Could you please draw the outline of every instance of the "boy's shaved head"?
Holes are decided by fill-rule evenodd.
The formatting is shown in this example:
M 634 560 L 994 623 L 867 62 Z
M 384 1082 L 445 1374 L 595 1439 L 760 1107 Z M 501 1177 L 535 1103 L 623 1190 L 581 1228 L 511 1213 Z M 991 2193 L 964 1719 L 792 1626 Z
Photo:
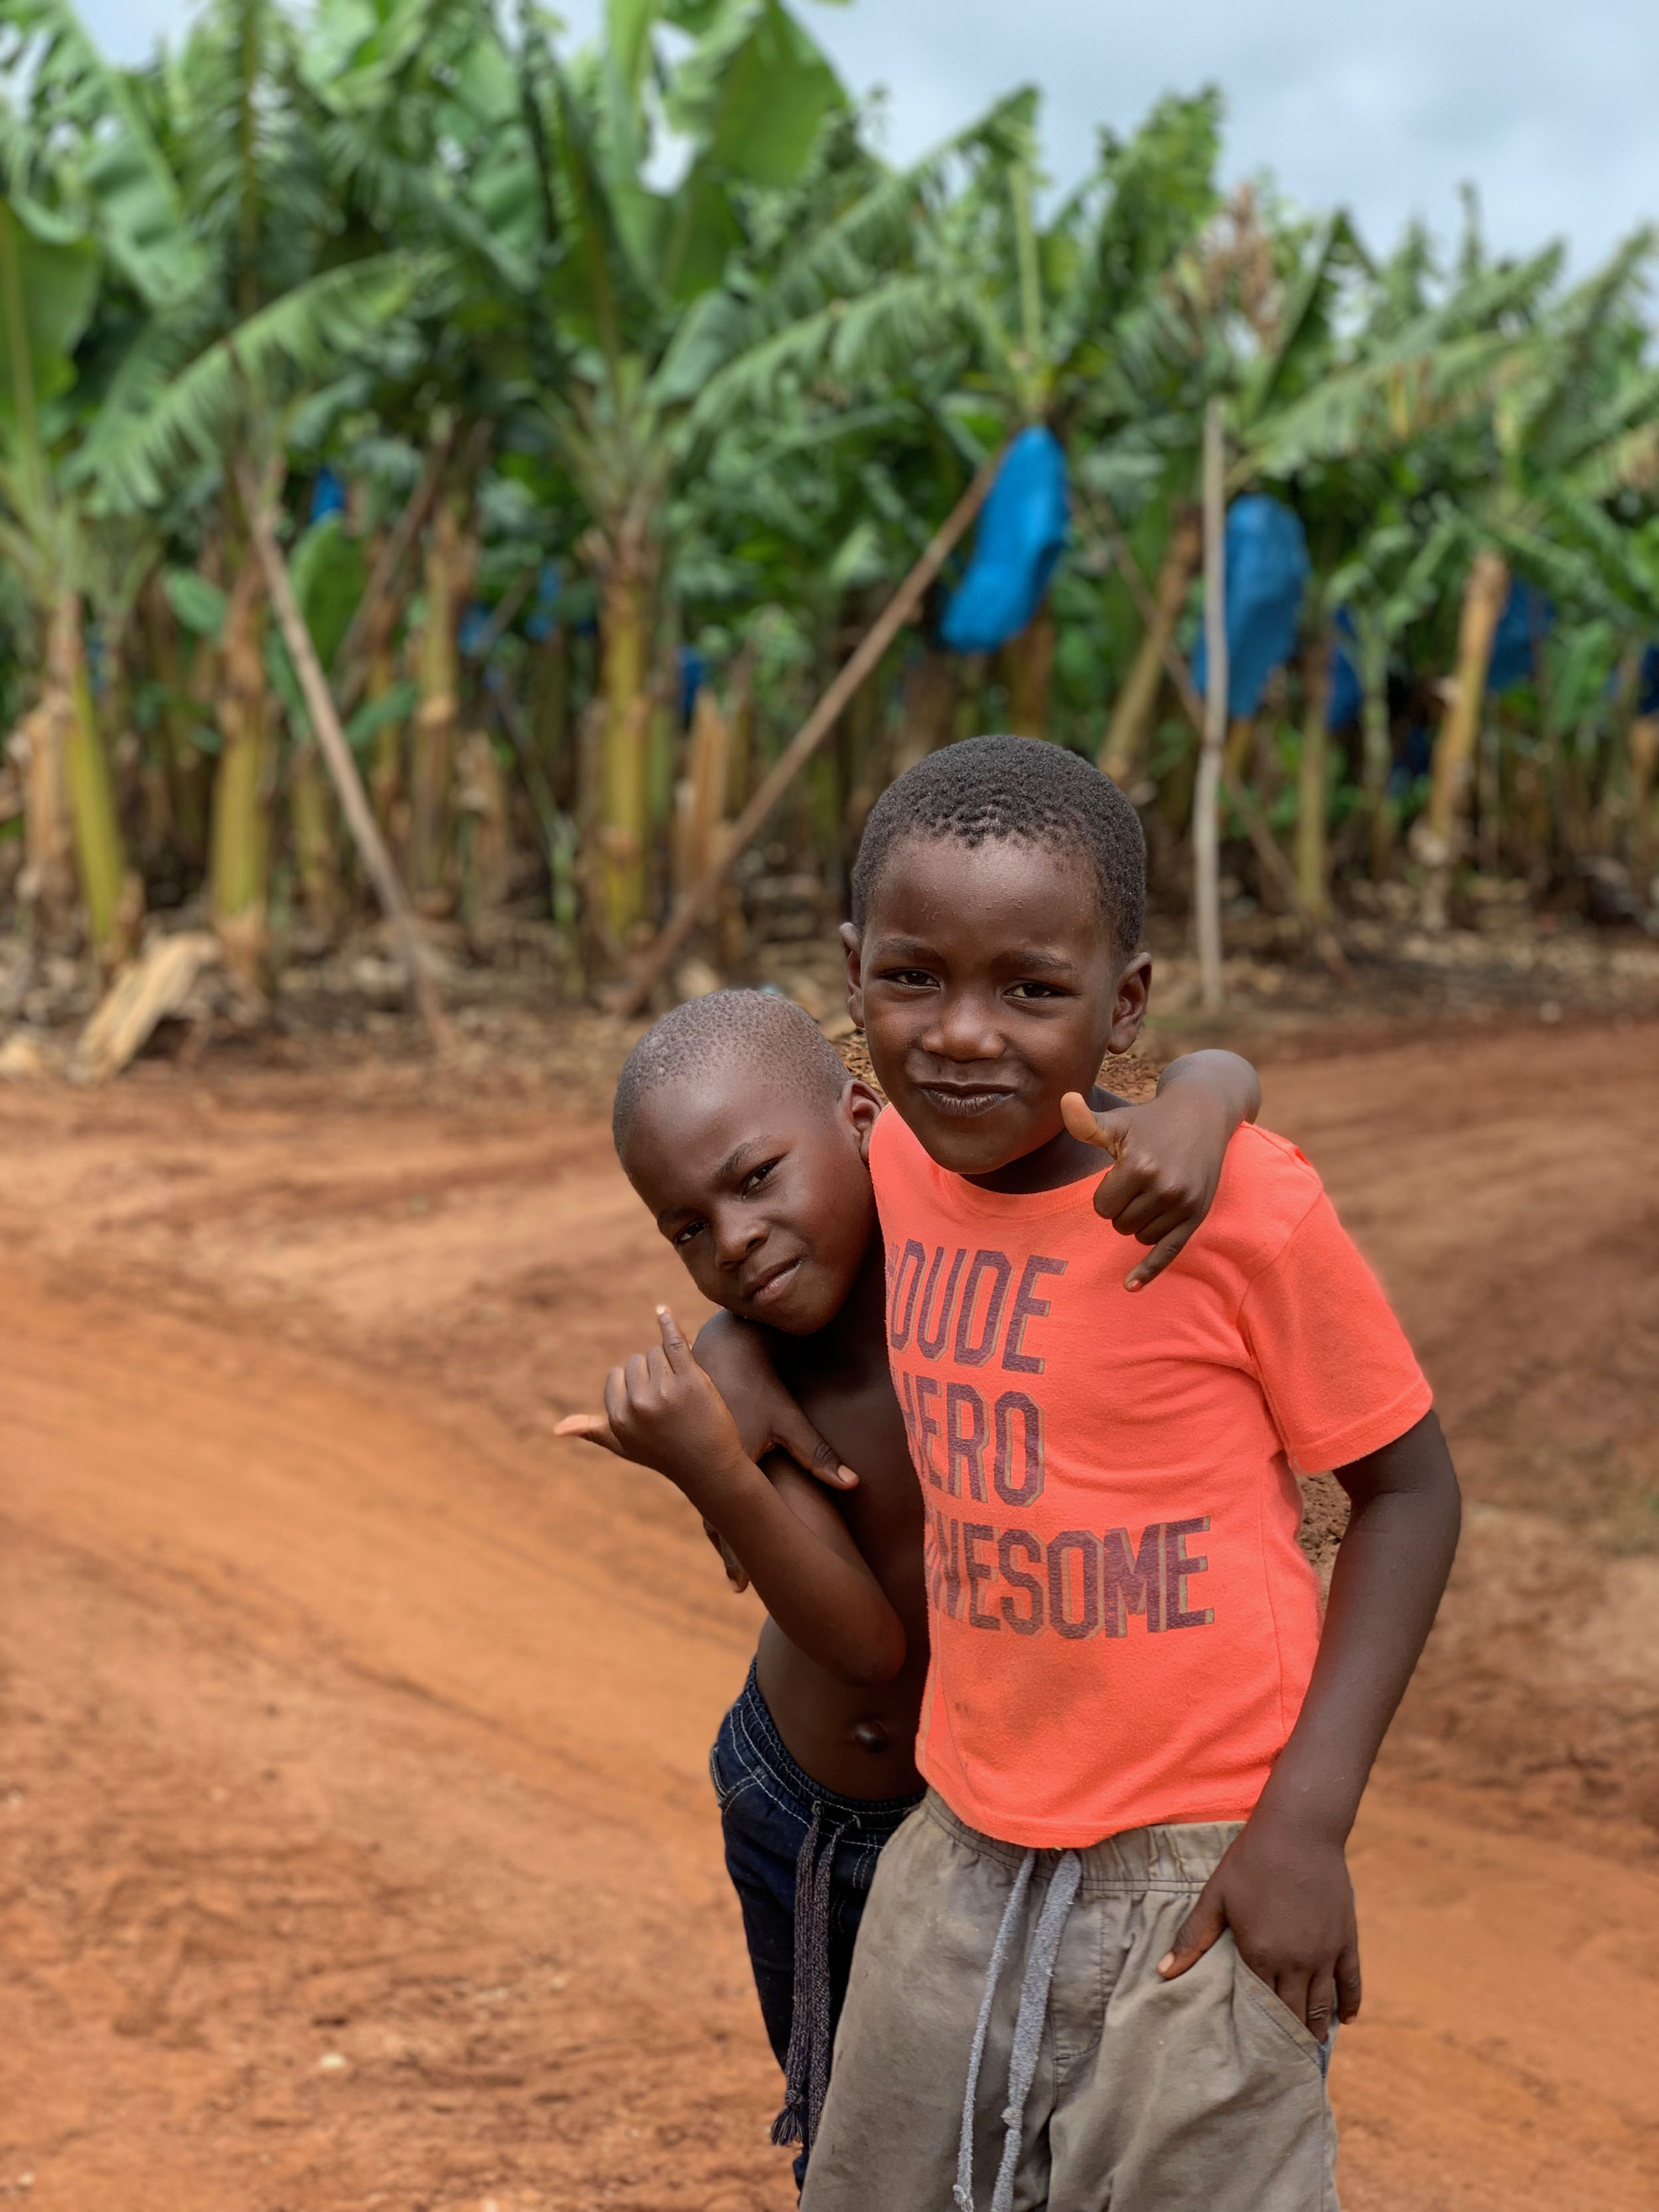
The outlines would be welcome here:
M 1102 911 L 1116 948 L 1126 957 L 1139 949 L 1146 915 L 1146 850 L 1139 818 L 1121 790 L 1084 758 L 1052 742 L 994 734 L 951 744 L 913 765 L 878 798 L 866 822 L 853 876 L 853 921 L 861 929 L 872 897 L 897 847 L 913 838 L 957 842 L 971 848 L 987 842 L 1021 842 L 1077 854 L 1096 878 Z
M 637 1042 L 621 1071 L 613 1106 L 613 1139 L 619 1155 L 623 1152 L 642 1103 L 665 1085 L 709 1072 L 740 1067 L 750 1078 L 769 1079 L 830 1107 L 840 1100 L 848 1080 L 847 1067 L 817 1024 L 802 1008 L 775 994 L 754 990 L 727 990 L 685 1002 L 660 1018 Z

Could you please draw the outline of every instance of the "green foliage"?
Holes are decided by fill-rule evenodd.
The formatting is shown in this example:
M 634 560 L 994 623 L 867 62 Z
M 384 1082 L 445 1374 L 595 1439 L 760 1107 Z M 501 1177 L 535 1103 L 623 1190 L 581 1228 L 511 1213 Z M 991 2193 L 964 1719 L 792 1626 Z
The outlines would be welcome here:
M 1558 246 L 1514 261 L 1489 255 L 1474 215 L 1449 260 L 1419 227 L 1376 258 L 1341 209 L 1314 218 L 1257 186 L 1222 191 L 1222 100 L 1213 88 L 1162 99 L 1133 132 L 1102 131 L 1091 171 L 1062 198 L 1046 194 L 1037 95 L 1018 88 L 909 167 L 890 166 L 791 0 L 609 0 L 601 40 L 580 52 L 532 0 L 503 15 L 490 0 L 210 0 L 176 48 L 132 70 L 104 60 L 64 0 L 9 0 L 0 43 L 0 551 L 9 605 L 84 599 L 98 647 L 145 701 L 146 744 L 211 750 L 216 702 L 143 665 L 147 577 L 185 653 L 212 670 L 246 537 L 232 466 L 248 462 L 280 507 L 296 592 L 325 666 L 336 664 L 378 551 L 430 465 L 473 600 L 465 656 L 429 633 L 418 540 L 382 610 L 374 699 L 349 699 L 349 737 L 388 793 L 408 789 L 405 727 L 428 701 L 404 671 L 459 668 L 457 732 L 484 729 L 519 778 L 563 921 L 599 852 L 665 843 L 677 739 L 665 706 L 679 640 L 712 642 L 721 685 L 753 687 L 757 759 L 776 745 L 982 462 L 1022 423 L 1047 422 L 1069 448 L 1078 529 L 1054 578 L 1051 734 L 1094 754 L 1144 635 L 1115 532 L 1151 583 L 1192 501 L 1205 404 L 1224 402 L 1232 489 L 1268 489 L 1302 516 L 1314 562 L 1310 635 L 1343 612 L 1364 701 L 1364 737 L 1337 742 L 1328 824 L 1361 801 L 1380 819 L 1406 714 L 1433 720 L 1472 562 L 1484 548 L 1552 598 L 1556 623 L 1535 686 L 1492 708 L 1507 758 L 1551 782 L 1551 866 L 1589 839 L 1648 849 L 1615 815 L 1617 706 L 1635 648 L 1659 630 L 1659 370 L 1650 360 L 1646 232 L 1571 287 Z M 944 592 L 860 709 L 861 774 L 885 774 L 911 662 L 930 644 Z M 1191 732 L 1152 702 L 1141 755 L 1171 836 L 1191 799 Z M 810 787 L 820 860 L 839 866 L 850 793 L 828 757 Z M 300 529 L 296 494 L 325 464 L 349 486 L 348 514 Z M 1297 740 L 1261 752 L 1268 814 L 1290 828 Z M 41 641 L 23 623 L 0 679 L 9 704 L 33 695 Z M 662 912 L 668 880 L 640 863 L 612 922 Z M 265 666 L 283 720 L 305 727 L 299 690 L 273 631 Z M 1001 672 L 960 671 L 981 707 L 1003 698 Z M 643 777 L 610 772 L 649 729 Z M 626 787 L 645 811 L 628 823 L 603 811 Z M 582 716 L 605 701 L 599 768 Z M 556 562 L 561 592 L 550 613 L 538 580 Z M 557 713 L 533 696 L 557 665 Z

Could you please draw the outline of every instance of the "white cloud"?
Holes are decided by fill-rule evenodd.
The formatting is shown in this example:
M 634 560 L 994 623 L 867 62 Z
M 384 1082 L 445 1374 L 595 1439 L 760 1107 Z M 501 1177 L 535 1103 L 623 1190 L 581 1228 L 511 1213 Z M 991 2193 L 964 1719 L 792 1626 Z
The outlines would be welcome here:
M 1391 0 L 1386 9 L 1344 0 L 1161 0 L 1133 8 L 1097 0 L 862 0 L 848 8 L 803 3 L 805 15 L 856 91 L 890 90 L 889 151 L 900 160 L 921 152 L 1019 82 L 1036 81 L 1045 91 L 1045 141 L 1056 177 L 1068 182 L 1088 165 L 1098 123 L 1130 129 L 1162 91 L 1219 82 L 1228 100 L 1227 171 L 1236 178 L 1270 167 L 1292 198 L 1314 209 L 1346 204 L 1373 244 L 1387 245 L 1413 212 L 1449 234 L 1457 222 L 1456 185 L 1466 178 L 1478 185 L 1493 243 L 1522 251 L 1565 234 L 1582 266 L 1643 220 L 1659 219 L 1659 133 L 1652 112 L 1659 71 L 1659 9 L 1651 0 L 1578 0 L 1570 11 L 1539 0 Z M 185 18 L 186 0 L 85 0 L 85 18 L 111 52 L 134 58 Z M 601 14 L 600 0 L 564 0 L 572 33 L 590 36 Z

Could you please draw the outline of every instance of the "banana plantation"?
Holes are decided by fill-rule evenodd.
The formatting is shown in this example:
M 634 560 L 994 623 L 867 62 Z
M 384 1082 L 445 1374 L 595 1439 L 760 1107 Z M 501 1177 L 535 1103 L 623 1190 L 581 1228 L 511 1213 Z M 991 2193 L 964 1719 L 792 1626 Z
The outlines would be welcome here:
M 568 1004 L 672 970 L 670 954 L 738 976 L 758 940 L 834 918 L 866 812 L 888 779 L 933 746 L 1007 728 L 1078 749 L 1126 787 L 1146 823 L 1158 913 L 1188 912 L 1205 722 L 1219 748 L 1216 828 L 1225 910 L 1269 912 L 1313 951 L 1361 912 L 1432 933 L 1497 897 L 1639 924 L 1659 905 L 1659 385 L 1645 305 L 1655 240 L 1644 231 L 1588 275 L 1551 245 L 1522 260 L 1487 252 L 1474 203 L 1449 252 L 1416 229 L 1390 247 L 1254 187 L 1224 190 L 1218 96 L 1172 94 L 1128 137 L 1102 129 L 1093 173 L 1062 196 L 1045 174 L 1036 98 L 1017 91 L 915 167 L 898 167 L 784 0 L 611 0 L 603 41 L 580 51 L 529 0 L 498 14 L 489 0 L 211 0 L 182 40 L 135 70 L 104 59 L 64 0 L 3 0 L 0 57 L 0 926 L 29 953 L 115 975 L 159 930 L 209 928 L 251 1003 L 301 953 L 394 921 L 477 963 L 533 941 Z M 1204 551 L 1206 434 L 1225 534 Z M 1207 714 L 1206 593 L 1227 709 Z

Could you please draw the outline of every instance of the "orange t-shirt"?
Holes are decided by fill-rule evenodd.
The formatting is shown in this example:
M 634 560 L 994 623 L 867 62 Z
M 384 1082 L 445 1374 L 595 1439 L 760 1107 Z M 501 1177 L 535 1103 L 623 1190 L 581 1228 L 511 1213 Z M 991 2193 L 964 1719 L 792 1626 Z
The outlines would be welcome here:
M 1135 1249 L 1093 1212 L 1094 1176 L 1049 1193 L 992 1194 L 937 1166 L 895 1111 L 877 1121 L 869 1157 L 887 1249 L 889 1354 L 926 1503 L 932 1656 L 918 1735 L 918 1765 L 953 1810 L 979 1830 L 1021 1846 L 1078 1847 L 1142 1825 L 1246 1818 L 1297 1718 L 1315 1657 L 1321 1622 L 1316 1578 L 1297 1541 L 1302 1504 L 1293 1474 L 1340 1467 L 1400 1437 L 1430 1408 L 1431 1392 L 1376 1281 L 1341 1227 L 1311 1164 L 1285 1139 L 1246 1126 L 1232 1139 L 1212 1212 L 1171 1267 L 1140 1293 L 1122 1288 Z

